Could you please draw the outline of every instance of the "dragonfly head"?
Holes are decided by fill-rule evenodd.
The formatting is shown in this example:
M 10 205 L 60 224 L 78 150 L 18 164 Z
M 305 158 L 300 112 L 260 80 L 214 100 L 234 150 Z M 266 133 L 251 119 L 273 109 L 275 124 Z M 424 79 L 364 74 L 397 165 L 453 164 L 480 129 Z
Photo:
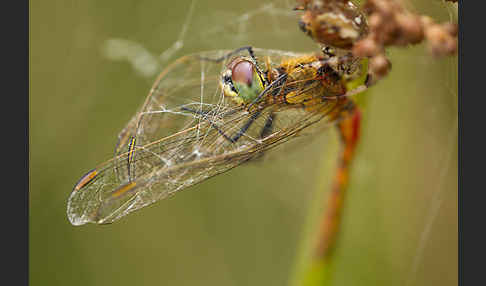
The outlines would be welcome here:
M 243 57 L 236 57 L 227 65 L 225 70 L 222 74 L 220 84 L 224 95 L 232 99 L 236 104 L 241 105 L 251 103 L 264 89 L 264 82 L 257 69 L 256 64 L 251 58 Z

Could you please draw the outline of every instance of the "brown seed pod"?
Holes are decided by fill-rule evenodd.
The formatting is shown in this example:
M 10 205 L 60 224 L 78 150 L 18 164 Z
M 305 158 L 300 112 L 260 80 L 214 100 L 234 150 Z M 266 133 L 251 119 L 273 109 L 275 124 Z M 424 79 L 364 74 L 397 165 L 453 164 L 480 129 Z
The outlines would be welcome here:
M 361 13 L 358 7 L 354 5 L 351 1 L 343 0 L 339 1 L 325 0 L 307 0 L 303 1 L 299 1 L 299 5 L 295 9 L 304 11 L 299 22 L 299 28 L 318 43 L 344 49 L 351 49 L 354 43 L 366 34 L 368 29 L 365 17 Z

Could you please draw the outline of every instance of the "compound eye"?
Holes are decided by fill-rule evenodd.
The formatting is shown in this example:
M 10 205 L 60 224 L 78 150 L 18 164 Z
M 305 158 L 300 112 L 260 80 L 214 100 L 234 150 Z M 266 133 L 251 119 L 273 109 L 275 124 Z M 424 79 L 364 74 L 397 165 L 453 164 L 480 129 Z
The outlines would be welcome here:
M 253 81 L 254 67 L 253 63 L 250 62 L 245 60 L 246 61 L 241 61 L 232 67 L 232 78 L 233 82 L 235 82 L 251 86 Z

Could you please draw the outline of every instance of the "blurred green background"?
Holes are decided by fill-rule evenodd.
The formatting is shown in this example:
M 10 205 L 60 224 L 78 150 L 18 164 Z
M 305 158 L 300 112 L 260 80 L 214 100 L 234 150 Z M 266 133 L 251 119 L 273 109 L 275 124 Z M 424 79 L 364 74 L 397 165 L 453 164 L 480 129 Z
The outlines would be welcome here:
M 301 244 L 309 227 L 308 215 L 316 195 L 328 192 L 338 146 L 335 131 L 331 130 L 309 142 L 291 150 L 281 150 L 269 159 L 237 168 L 192 187 L 152 206 L 130 215 L 111 225 L 71 226 L 66 217 L 66 201 L 75 183 L 85 172 L 112 155 L 117 135 L 142 103 L 155 76 L 142 76 L 128 61 L 111 61 L 103 48 L 110 39 L 125 39 L 139 44 L 157 57 L 180 39 L 183 46 L 169 57 L 169 62 L 187 53 L 213 49 L 231 49 L 249 44 L 261 48 L 297 51 L 315 51 L 317 46 L 297 28 L 297 16 L 291 10 L 294 1 L 197 1 L 190 16 L 191 1 L 172 1 L 149 0 L 127 1 L 47 1 L 31 0 L 30 5 L 30 180 L 29 272 L 32 285 L 286 285 L 295 268 Z M 457 285 L 457 132 L 457 58 L 434 59 L 421 46 L 388 50 L 393 66 L 391 74 L 367 94 L 362 140 L 353 169 L 342 234 L 336 254 L 334 285 Z M 440 1 L 411 1 L 409 8 L 442 21 L 455 19 L 454 10 Z M 186 34 L 179 37 L 188 18 Z

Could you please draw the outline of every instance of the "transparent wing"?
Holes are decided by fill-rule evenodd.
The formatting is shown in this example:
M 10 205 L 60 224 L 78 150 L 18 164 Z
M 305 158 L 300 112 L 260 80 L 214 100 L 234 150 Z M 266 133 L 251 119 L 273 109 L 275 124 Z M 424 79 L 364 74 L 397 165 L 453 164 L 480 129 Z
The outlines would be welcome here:
M 232 103 L 229 99 L 224 97 L 219 86 L 220 75 L 226 64 L 227 59 L 219 62 L 205 60 L 201 58 L 218 59 L 230 51 L 212 51 L 182 57 L 172 64 L 159 76 L 142 106 L 119 135 L 119 139 L 114 158 L 101 164 L 81 178 L 69 198 L 67 213 L 72 224 L 77 225 L 88 223 L 110 223 L 134 211 L 160 200 L 177 191 L 235 167 L 259 155 L 263 152 L 295 137 L 302 130 L 327 117 L 331 121 L 329 114 L 338 112 L 343 107 L 333 100 L 318 103 L 310 110 L 275 102 L 251 111 Z M 284 57 L 297 57 L 297 54 L 286 52 L 254 49 L 257 58 L 268 57 L 273 65 L 278 65 Z M 313 86 L 304 85 L 307 92 Z M 276 85 L 274 89 L 283 88 Z

